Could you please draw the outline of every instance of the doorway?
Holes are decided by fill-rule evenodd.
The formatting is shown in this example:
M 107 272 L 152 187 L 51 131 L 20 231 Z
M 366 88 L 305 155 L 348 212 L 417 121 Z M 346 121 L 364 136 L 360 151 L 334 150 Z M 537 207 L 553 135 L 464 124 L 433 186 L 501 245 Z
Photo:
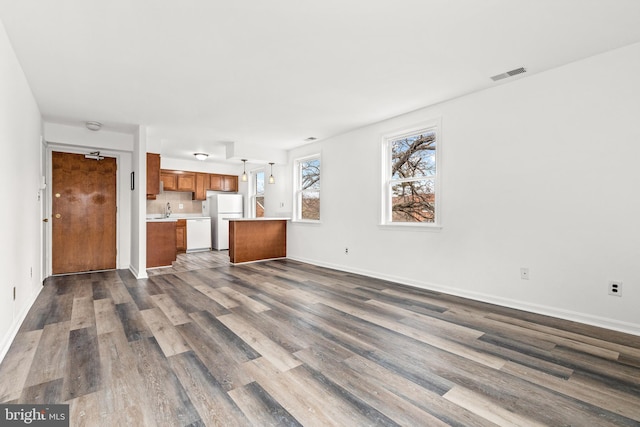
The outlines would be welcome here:
M 116 158 L 97 156 L 101 159 L 87 158 L 82 154 L 67 153 L 52 151 L 52 274 L 63 274 L 116 269 L 116 252 L 117 181 L 117 165 Z

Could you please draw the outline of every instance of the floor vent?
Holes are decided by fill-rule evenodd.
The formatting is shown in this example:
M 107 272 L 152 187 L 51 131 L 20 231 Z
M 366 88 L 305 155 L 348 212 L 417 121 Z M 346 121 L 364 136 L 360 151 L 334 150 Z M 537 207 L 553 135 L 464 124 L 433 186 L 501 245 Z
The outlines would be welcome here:
M 521 74 L 526 72 L 526 69 L 523 67 L 521 67 L 516 69 L 505 72 L 491 77 L 492 80 L 495 81 L 501 80 L 510 77 Z

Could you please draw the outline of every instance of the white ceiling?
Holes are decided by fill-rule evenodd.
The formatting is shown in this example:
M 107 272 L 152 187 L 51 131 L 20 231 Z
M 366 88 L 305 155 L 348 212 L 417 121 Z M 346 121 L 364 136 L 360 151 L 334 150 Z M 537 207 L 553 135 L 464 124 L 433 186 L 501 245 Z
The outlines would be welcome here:
M 526 76 L 615 48 L 640 41 L 640 1 L 634 0 L 241 0 L 0 0 L 0 16 L 46 121 L 80 125 L 87 120 L 98 120 L 111 130 L 132 130 L 136 124 L 147 125 L 168 151 L 199 151 L 226 142 L 286 149 L 301 145 L 307 137 L 324 138 L 448 99 Z M 528 71 L 526 75 L 494 83 L 489 77 L 524 65 Z

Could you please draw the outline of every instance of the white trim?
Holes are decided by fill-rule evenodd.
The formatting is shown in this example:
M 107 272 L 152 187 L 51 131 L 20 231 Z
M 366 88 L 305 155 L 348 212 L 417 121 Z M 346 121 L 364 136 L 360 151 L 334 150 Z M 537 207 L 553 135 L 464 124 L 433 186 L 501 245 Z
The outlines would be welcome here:
M 524 301 L 505 298 L 489 294 L 474 292 L 427 282 L 418 281 L 404 277 L 382 274 L 372 271 L 354 268 L 345 265 L 322 262 L 305 258 L 288 256 L 288 259 L 337 270 L 392 282 L 413 287 L 469 299 L 533 313 L 558 318 L 564 320 L 578 322 L 584 324 L 630 334 L 640 336 L 640 323 L 629 323 L 583 313 L 565 310 L 550 306 L 530 303 Z
M 40 286 L 38 291 L 33 293 L 35 294 L 32 297 L 30 302 L 25 306 L 18 316 L 15 317 L 13 323 L 4 337 L 2 342 L 0 345 L 0 363 L 3 361 L 14 340 L 28 313 L 34 304 L 37 298 L 40 294 L 44 287 L 45 286 Z
M 265 198 L 265 204 L 266 202 L 266 195 L 265 197 L 267 181 L 268 179 L 266 175 L 266 167 L 261 167 L 249 171 L 249 181 L 248 190 L 249 208 L 248 213 L 250 218 L 257 218 L 256 213 L 256 200 L 259 195 Z M 261 172 L 264 174 L 264 193 L 257 193 L 257 182 L 256 184 L 257 174 Z

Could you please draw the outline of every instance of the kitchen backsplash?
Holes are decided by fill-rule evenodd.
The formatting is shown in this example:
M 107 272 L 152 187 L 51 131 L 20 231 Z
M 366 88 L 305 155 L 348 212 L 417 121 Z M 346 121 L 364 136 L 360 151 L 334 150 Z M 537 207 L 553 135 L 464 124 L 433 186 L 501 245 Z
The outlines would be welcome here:
M 147 200 L 147 215 L 165 214 L 166 204 L 170 203 L 172 214 L 202 214 L 202 201 L 196 201 L 192 200 L 192 192 L 183 192 L 165 191 L 164 193 L 157 195 L 157 200 Z M 180 209 L 180 205 L 182 205 L 183 209 Z

